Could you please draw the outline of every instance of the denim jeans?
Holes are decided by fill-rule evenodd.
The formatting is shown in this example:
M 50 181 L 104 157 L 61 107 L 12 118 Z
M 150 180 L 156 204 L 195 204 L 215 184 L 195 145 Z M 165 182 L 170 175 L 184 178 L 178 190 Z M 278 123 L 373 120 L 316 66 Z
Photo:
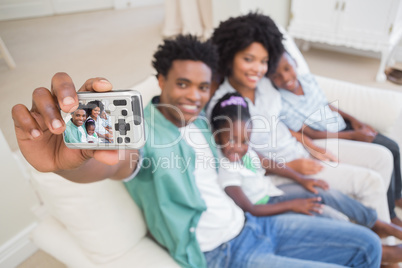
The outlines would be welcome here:
M 400 152 L 398 144 L 396 142 L 381 134 L 377 134 L 372 143 L 383 145 L 390 150 L 393 156 L 394 162 L 394 168 L 390 185 L 387 192 L 388 202 L 391 219 L 396 217 L 395 208 L 395 201 L 401 198 L 402 184 L 401 170 L 400 161 Z
M 265 267 L 276 268 L 290 267 L 295 268 L 315 268 L 346 267 L 376 268 L 380 266 L 382 249 L 380 240 L 376 234 L 366 228 L 354 224 L 322 218 L 293 214 L 286 214 L 268 217 L 254 217 L 246 212 L 246 223 L 241 233 L 233 239 L 208 252 L 204 252 L 209 268 L 244 268 L 248 267 L 253 268 Z
M 372 143 L 381 145 L 385 147 L 391 151 L 393 158 L 393 163 L 394 167 L 391 179 L 387 193 L 388 203 L 389 210 L 391 219 L 396 217 L 395 206 L 395 201 L 401 198 L 402 192 L 402 180 L 401 169 L 400 150 L 398 144 L 393 140 L 379 133 L 378 133 L 372 142 Z M 350 123 L 346 120 L 347 126 L 344 130 L 352 130 L 353 128 Z
M 333 189 L 325 190 L 317 187 L 318 193 L 319 194 L 315 194 L 307 190 L 299 184 L 294 183 L 277 186 L 285 193 L 283 195 L 271 197 L 268 204 L 273 204 L 295 199 L 302 198 L 309 198 L 318 196 L 322 198 L 322 203 L 344 214 L 351 220 L 359 224 L 370 228 L 374 225 L 377 220 L 377 214 L 374 210 L 363 205 L 359 202 L 353 199 L 337 190 L 331 190 Z M 328 215 L 321 215 L 325 217 Z

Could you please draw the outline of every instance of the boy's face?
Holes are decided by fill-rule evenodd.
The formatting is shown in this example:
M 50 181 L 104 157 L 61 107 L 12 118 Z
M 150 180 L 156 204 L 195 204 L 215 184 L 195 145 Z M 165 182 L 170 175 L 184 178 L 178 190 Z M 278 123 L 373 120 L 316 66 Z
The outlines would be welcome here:
M 85 110 L 80 109 L 75 111 L 72 116 L 72 121 L 77 127 L 82 126 L 86 118 L 86 115 Z
M 107 119 L 106 112 L 104 111 L 103 110 L 100 116 L 102 117 L 100 118 Z
M 270 76 L 271 81 L 275 84 L 276 87 L 288 90 L 292 92 L 293 92 L 299 87 L 299 83 L 297 77 L 297 75 L 294 68 L 294 63 L 292 59 L 289 59 L 289 57 L 287 54 L 283 54 L 278 65 L 276 72 Z
M 159 85 L 162 91 L 160 98 L 160 106 L 157 107 L 166 118 L 178 127 L 184 126 L 195 120 L 206 104 L 209 100 L 210 94 L 210 89 L 212 73 L 210 68 L 204 63 L 200 61 L 186 60 L 174 60 L 166 77 L 159 75 L 158 79 Z
M 232 67 L 231 75 L 229 77 L 229 81 L 232 86 L 237 90 L 254 90 L 258 83 L 268 70 L 268 64 L 269 56 L 267 51 L 261 43 L 254 42 L 245 49 L 236 53 L 233 60 Z
M 88 125 L 87 129 L 87 133 L 90 137 L 91 136 L 94 134 L 95 126 L 93 125 Z
M 221 145 L 221 150 L 225 157 L 229 159 L 230 162 L 236 162 L 241 160 L 243 156 L 247 153 L 248 149 L 249 138 L 251 133 L 251 126 L 246 122 L 240 121 L 242 120 L 238 120 L 229 125 L 229 123 L 221 129 L 219 133 L 215 136 L 217 144 Z

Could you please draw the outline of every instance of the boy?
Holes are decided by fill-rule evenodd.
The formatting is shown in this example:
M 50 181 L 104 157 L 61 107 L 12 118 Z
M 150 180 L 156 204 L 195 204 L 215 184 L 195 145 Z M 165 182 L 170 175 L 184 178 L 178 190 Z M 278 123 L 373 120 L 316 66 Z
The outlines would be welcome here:
M 217 171 L 214 164 L 216 152 L 212 135 L 205 120 L 199 116 L 209 98 L 209 88 L 217 57 L 215 49 L 209 42 L 202 43 L 192 36 L 180 36 L 174 40 L 167 40 L 158 47 L 153 63 L 156 70 L 161 93 L 144 109 L 144 117 L 148 124 L 147 133 L 149 138 L 139 157 L 138 151 L 125 151 L 126 160 L 118 160 L 117 151 L 72 150 L 67 148 L 59 137 L 64 128 L 58 109 L 50 110 L 43 107 L 56 106 L 55 99 L 65 112 L 75 108 L 77 99 L 71 79 L 65 74 L 56 74 L 52 82 L 55 97 L 45 88 L 34 90 L 32 115 L 24 105 L 16 105 L 13 109 L 17 139 L 22 152 L 30 163 L 37 169 L 43 171 L 54 171 L 72 181 L 87 182 L 109 178 L 121 180 L 126 178 L 126 187 L 143 212 L 149 229 L 154 238 L 167 249 L 174 259 L 183 267 L 222 267 L 225 262 L 230 267 L 262 267 L 268 264 L 273 267 L 340 267 L 329 263 L 358 267 L 376 267 L 380 265 L 381 247 L 379 239 L 369 230 L 347 223 L 316 219 L 308 216 L 288 215 L 258 218 L 248 215 L 246 223 L 244 214 L 217 184 Z M 88 80 L 81 90 L 107 91 L 113 88 L 108 81 L 98 78 Z M 168 168 L 154 167 L 158 160 L 170 159 L 176 155 L 180 161 Z M 136 163 L 129 163 L 129 153 L 135 153 Z M 40 162 L 36 159 L 38 155 L 44 155 Z M 64 161 L 54 161 L 54 157 Z
M 279 91 L 282 99 L 282 106 L 281 115 L 283 115 L 283 122 L 293 131 L 302 133 L 313 139 L 320 139 L 335 138 L 358 141 L 382 145 L 392 152 L 394 169 L 389 187 L 387 192 L 388 204 L 391 220 L 395 224 L 402 226 L 402 222 L 397 216 L 395 212 L 395 205 L 402 207 L 402 200 L 401 196 L 402 186 L 402 182 L 400 162 L 400 153 L 397 143 L 376 131 L 370 126 L 329 104 L 328 101 L 313 75 L 308 74 L 297 76 L 295 69 L 297 64 L 292 57 L 286 52 L 284 52 L 275 71 L 270 76 L 271 81 Z M 364 152 L 361 152 L 360 158 L 365 159 Z

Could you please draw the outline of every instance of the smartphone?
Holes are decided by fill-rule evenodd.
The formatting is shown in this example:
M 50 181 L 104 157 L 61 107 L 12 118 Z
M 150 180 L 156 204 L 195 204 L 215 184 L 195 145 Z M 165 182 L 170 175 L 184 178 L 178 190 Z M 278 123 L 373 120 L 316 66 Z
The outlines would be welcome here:
M 70 148 L 75 149 L 111 150 L 120 149 L 138 149 L 144 146 L 146 141 L 143 114 L 143 107 L 141 94 L 137 91 L 133 90 L 119 90 L 101 93 L 95 92 L 77 92 L 79 103 L 79 107 L 72 113 L 61 113 L 66 124 L 66 129 L 63 135 L 65 144 Z

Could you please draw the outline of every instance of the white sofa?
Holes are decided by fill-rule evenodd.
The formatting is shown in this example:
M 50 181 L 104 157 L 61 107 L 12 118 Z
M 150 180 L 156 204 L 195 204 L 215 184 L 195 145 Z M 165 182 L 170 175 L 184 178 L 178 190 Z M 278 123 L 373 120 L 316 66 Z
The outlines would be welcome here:
M 41 217 L 39 225 L 32 234 L 32 239 L 37 246 L 71 268 L 104 268 L 159 267 L 163 268 L 172 267 L 179 267 L 163 248 L 147 236 L 147 231 L 142 214 L 129 195 L 121 182 L 109 180 L 88 184 L 79 184 L 68 181 L 52 173 L 40 173 L 30 168 L 29 171 L 32 176 L 34 185 L 46 209 L 45 216 Z M 316 77 L 330 101 L 338 101 L 339 108 L 374 126 L 379 131 L 394 138 L 400 139 L 402 135 L 396 135 L 395 129 L 402 131 L 401 122 L 402 94 L 379 89 L 369 88 L 322 77 Z M 159 93 L 156 77 L 150 77 L 143 82 L 133 88 L 141 92 L 145 105 L 155 95 Z M 289 39 L 286 47 L 296 59 L 299 65 L 299 72 L 308 71 L 307 65 L 293 42 Z M 397 141 L 402 144 L 401 140 Z

